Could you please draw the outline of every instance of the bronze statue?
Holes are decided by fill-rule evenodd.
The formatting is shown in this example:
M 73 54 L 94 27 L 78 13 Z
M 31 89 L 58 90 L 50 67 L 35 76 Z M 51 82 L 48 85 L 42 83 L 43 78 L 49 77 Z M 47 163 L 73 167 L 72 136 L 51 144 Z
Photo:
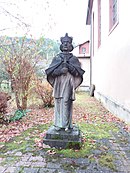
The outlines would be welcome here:
M 72 125 L 72 110 L 73 102 L 75 99 L 75 91 L 78 86 L 82 83 L 83 79 L 84 70 L 82 69 L 79 61 L 77 57 L 70 53 L 73 49 L 72 40 L 73 38 L 68 36 L 67 32 L 65 36 L 66 37 L 61 37 L 61 41 L 60 50 L 63 51 L 53 58 L 52 62 L 49 67 L 46 71 L 47 77 L 48 82 L 52 85 L 53 89 L 53 95 L 55 99 L 54 122 L 54 124 L 55 130 L 60 131 L 58 130 L 63 129 L 68 132 L 73 128 Z

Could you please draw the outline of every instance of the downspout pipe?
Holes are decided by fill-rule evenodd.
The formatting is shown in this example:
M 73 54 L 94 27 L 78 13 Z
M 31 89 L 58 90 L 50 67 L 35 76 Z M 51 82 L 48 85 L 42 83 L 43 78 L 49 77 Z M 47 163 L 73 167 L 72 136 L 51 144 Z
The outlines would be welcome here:
M 92 82 L 92 23 L 90 21 L 90 88 L 91 90 Z M 92 21 L 92 18 L 91 19 Z
M 87 12 L 86 25 L 90 25 L 90 96 L 94 96 L 94 93 L 95 87 L 92 83 L 92 30 L 93 32 L 92 23 L 92 14 L 93 0 L 88 0 L 88 7 Z
M 91 16 L 90 27 L 90 96 L 93 97 L 94 95 L 95 85 L 92 84 L 92 34 L 93 30 L 92 25 L 92 18 Z

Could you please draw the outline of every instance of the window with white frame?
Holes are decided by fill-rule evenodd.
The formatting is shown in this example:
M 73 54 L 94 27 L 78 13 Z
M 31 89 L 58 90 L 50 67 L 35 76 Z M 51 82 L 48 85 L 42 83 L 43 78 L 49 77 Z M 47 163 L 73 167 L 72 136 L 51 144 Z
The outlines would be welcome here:
M 98 49 L 100 47 L 101 43 L 101 0 L 98 0 Z
M 84 47 L 82 47 L 82 52 L 83 54 L 86 53 L 86 48 Z
M 109 0 L 109 31 L 110 31 L 115 28 L 115 27 L 118 23 L 118 0 Z

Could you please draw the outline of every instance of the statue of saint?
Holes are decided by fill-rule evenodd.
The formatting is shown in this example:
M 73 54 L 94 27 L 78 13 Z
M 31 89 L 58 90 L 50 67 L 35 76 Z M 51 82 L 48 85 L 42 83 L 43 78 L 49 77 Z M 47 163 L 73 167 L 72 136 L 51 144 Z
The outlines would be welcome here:
M 82 68 L 81 70 L 81 65 L 77 57 L 70 53 L 73 49 L 72 40 L 73 38 L 68 36 L 67 32 L 65 36 L 66 37 L 61 37 L 61 42 L 60 49 L 62 52 L 55 56 L 52 61 L 52 62 L 47 70 L 46 68 L 47 80 L 51 85 L 53 88 L 53 93 L 55 106 L 54 113 L 54 124 L 55 130 L 60 131 L 58 130 L 63 129 L 68 132 L 73 128 L 72 126 L 72 112 L 73 102 L 75 99 L 75 91 L 78 86 L 82 83 L 83 79 L 84 70 Z

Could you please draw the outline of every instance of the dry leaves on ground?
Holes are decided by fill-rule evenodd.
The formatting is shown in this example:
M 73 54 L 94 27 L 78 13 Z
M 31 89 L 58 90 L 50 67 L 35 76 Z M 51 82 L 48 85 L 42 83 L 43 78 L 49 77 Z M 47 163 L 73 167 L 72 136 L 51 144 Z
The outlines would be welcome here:
M 79 122 L 84 121 L 88 123 L 96 123 L 101 122 L 99 123 L 109 122 L 122 123 L 125 130 L 130 131 L 130 126 L 126 124 L 118 118 L 105 109 L 95 98 L 91 97 L 90 97 L 86 94 L 84 94 L 82 100 L 83 101 L 78 101 L 74 103 L 73 116 L 73 122 L 75 123 Z M 27 115 L 20 120 L 15 122 L 12 122 L 7 125 L 1 125 L 0 134 L 0 142 L 4 142 L 9 141 L 12 137 L 20 135 L 22 132 L 32 127 L 43 124 L 47 124 L 53 121 L 54 108 L 46 108 L 40 109 L 36 108 L 38 109 L 31 109 L 31 112 L 28 112 Z M 44 132 L 40 135 L 45 135 Z
M 0 134 L 0 142 L 4 142 L 9 141 L 12 137 L 20 135 L 22 132 L 34 126 L 42 124 L 47 124 L 51 122 L 53 117 L 53 108 L 49 108 L 51 109 L 34 109 L 30 111 L 32 112 L 27 113 L 27 115 L 20 120 L 18 121 L 12 122 L 6 125 L 1 125 Z

